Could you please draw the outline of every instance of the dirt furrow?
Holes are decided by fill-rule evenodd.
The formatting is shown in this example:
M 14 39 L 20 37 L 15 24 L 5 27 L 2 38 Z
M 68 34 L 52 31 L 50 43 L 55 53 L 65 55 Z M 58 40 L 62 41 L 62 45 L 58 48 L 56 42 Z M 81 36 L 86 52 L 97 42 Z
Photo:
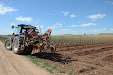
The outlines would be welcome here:
M 57 48 L 57 52 L 53 55 L 52 55 L 48 53 L 44 53 L 34 55 L 38 58 L 40 58 L 40 60 L 45 61 L 52 64 L 57 66 L 57 67 L 62 69 L 68 73 L 72 71 L 74 74 L 75 75 L 107 75 L 105 74 L 109 75 L 113 75 L 113 68 L 112 64 L 113 66 L 113 62 L 112 59 L 113 61 L 112 55 L 113 57 L 113 43 L 104 43 L 104 44 L 88 45 L 73 47 Z

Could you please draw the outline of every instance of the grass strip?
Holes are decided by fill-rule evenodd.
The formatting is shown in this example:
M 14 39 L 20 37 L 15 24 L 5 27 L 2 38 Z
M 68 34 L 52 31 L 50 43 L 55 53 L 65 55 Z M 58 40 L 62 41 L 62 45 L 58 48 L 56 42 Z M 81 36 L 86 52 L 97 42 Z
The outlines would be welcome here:
M 46 62 L 40 61 L 40 60 L 36 58 L 31 55 L 25 55 L 25 57 L 27 57 L 35 64 L 41 67 L 46 69 L 46 70 L 52 74 L 55 73 L 52 71 L 58 71 L 60 73 L 65 73 L 65 72 L 61 70 L 56 70 L 58 69 L 54 66 L 53 66 Z

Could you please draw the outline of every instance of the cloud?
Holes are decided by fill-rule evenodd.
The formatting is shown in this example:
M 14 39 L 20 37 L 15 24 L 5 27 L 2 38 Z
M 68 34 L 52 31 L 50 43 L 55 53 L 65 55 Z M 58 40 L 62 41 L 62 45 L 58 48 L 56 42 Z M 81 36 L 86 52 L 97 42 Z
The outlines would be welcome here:
M 61 12 L 65 14 L 63 15 L 66 16 L 70 13 L 68 12 Z
M 109 30 L 113 31 L 113 29 L 111 29 Z
M 42 28 L 44 28 L 44 26 L 42 25 L 38 25 L 38 26 L 35 27 L 39 28 L 39 26 Z
M 77 16 L 75 14 L 71 14 L 70 17 L 73 18 Z
M 51 29 L 62 28 L 62 24 L 58 23 L 57 23 L 54 25 L 49 27 L 48 29 Z
M 17 9 L 13 9 L 12 7 L 5 7 L 3 3 L 1 4 L 0 5 L 0 14 L 3 15 L 7 13 L 8 12 L 17 11 Z
M 76 15 L 74 14 L 68 14 L 71 12 L 63 12 L 65 11 L 61 12 L 65 15 L 63 16 L 68 16 L 72 18 L 76 17 Z
M 97 25 L 93 23 L 89 23 L 87 24 L 77 25 L 73 25 L 70 27 L 85 27 L 89 26 L 93 26 Z
M 99 28 L 101 29 L 96 29 L 86 30 L 80 31 L 83 32 L 87 34 L 93 34 L 106 33 L 110 33 L 111 31 L 109 29 L 105 28 Z
M 113 4 L 113 2 L 109 1 L 107 1 L 104 3 Z
M 25 17 L 19 16 L 21 17 L 17 17 L 16 20 L 19 21 L 24 21 L 28 22 L 32 21 L 32 18 L 30 17 Z
M 99 28 L 101 29 L 87 29 L 89 30 L 85 29 L 76 30 L 68 29 L 62 29 L 58 31 L 55 32 L 54 30 L 54 35 L 57 34 L 57 35 L 66 34 L 71 34 L 76 35 L 85 34 L 83 33 L 88 34 L 94 34 L 105 33 L 109 33 L 113 32 L 109 30 L 111 29 L 103 28 Z
M 107 30 L 107 28 L 103 28 L 103 30 Z
M 91 15 L 87 17 L 89 18 L 93 21 L 97 20 L 95 19 L 100 19 L 105 17 L 107 15 L 105 14 L 94 14 L 96 15 Z
M 63 24 L 59 23 L 54 24 L 57 25 L 61 26 Z
M 79 27 L 81 25 L 73 25 L 70 27 Z
M 47 29 L 51 29 L 62 28 L 62 26 L 58 26 L 54 25 L 52 26 L 51 26 Z
M 52 35 L 57 35 L 70 34 L 75 34 L 77 32 L 72 30 L 72 29 L 61 29 L 57 30 L 52 30 Z
M 61 29 L 61 31 L 69 31 L 71 29 Z
M 82 27 L 93 26 L 97 25 L 93 23 L 87 23 L 89 24 L 85 24 L 79 25 Z

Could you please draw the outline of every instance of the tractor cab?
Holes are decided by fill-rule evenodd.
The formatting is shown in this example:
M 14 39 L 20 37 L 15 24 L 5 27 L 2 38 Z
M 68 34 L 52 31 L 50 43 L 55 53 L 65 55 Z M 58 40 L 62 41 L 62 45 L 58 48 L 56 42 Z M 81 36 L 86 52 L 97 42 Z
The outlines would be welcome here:
M 38 29 L 36 29 L 36 27 L 30 25 L 20 24 L 20 26 L 19 24 L 17 28 L 16 26 L 15 28 L 16 28 L 15 33 L 13 33 L 14 36 L 18 36 L 29 32 L 32 31 L 37 31 L 35 32 L 39 33 Z M 14 28 L 14 27 L 14 26 L 11 27 Z

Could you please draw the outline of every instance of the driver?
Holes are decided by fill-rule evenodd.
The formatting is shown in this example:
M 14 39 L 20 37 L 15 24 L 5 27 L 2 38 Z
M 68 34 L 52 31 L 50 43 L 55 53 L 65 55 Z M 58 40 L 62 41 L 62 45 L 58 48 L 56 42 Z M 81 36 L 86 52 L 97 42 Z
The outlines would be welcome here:
M 28 32 L 29 35 L 33 36 L 37 36 L 37 33 L 33 27 L 31 30 L 31 31 Z

